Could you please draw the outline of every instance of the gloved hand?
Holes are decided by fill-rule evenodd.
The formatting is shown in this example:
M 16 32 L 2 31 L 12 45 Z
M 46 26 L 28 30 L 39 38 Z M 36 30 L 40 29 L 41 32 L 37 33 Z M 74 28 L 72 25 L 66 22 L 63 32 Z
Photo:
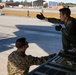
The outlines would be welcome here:
M 62 27 L 60 24 L 59 26 L 55 26 L 55 30 L 58 31 L 60 31 Z
M 35 16 L 39 19 L 44 20 L 45 18 L 43 14 L 41 13 L 39 14 L 38 14 Z

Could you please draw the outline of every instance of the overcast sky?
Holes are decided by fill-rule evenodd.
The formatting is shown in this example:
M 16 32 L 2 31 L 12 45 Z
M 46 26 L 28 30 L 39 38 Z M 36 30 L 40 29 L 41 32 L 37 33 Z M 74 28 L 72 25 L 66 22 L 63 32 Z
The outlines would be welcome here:
M 76 0 L 57 0 L 59 1 L 55 0 L 44 0 L 48 2 L 49 1 L 53 1 L 60 2 L 71 3 L 76 3 Z M 19 2 L 24 1 L 26 1 L 24 0 L 12 0 L 15 1 L 21 1 Z M 27 1 L 31 2 L 29 1 L 34 1 L 36 0 L 25 0 Z M 7 0 L 2 0 L 3 2 Z

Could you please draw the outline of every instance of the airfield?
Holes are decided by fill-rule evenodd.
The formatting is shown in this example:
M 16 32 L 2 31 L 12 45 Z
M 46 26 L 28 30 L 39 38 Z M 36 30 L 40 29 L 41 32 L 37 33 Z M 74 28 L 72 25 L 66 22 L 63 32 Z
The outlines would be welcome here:
M 58 51 L 63 49 L 62 46 L 62 41 L 61 36 L 62 38 L 61 32 L 55 30 L 55 26 L 59 24 L 54 24 L 46 21 L 37 19 L 36 16 L 36 15 L 33 17 L 24 16 L 6 15 L 0 15 L 0 75 L 7 75 L 7 65 L 8 55 L 12 52 L 16 50 L 17 50 L 15 46 L 15 42 L 18 38 L 25 37 L 29 43 L 29 47 L 26 52 L 27 55 L 31 55 L 37 57 L 46 56 L 50 54 L 58 52 Z M 25 9 L 11 8 L 13 9 L 9 8 L 4 8 L 3 10 L 2 8 L 2 12 L 4 10 L 12 10 L 21 11 L 25 11 Z M 45 10 L 45 12 L 53 12 L 58 14 L 58 10 L 47 10 L 49 9 Z M 36 10 L 38 9 L 33 9 L 29 8 L 30 12 L 31 11 L 41 12 L 42 10 L 40 9 Z M 31 66 L 29 71 L 30 71 L 37 67 L 38 66 L 35 65 Z M 75 10 L 72 10 L 72 14 L 73 12 L 76 16 L 76 14 Z M 28 10 L 27 8 L 26 11 Z M 46 13 L 45 15 L 47 16 Z

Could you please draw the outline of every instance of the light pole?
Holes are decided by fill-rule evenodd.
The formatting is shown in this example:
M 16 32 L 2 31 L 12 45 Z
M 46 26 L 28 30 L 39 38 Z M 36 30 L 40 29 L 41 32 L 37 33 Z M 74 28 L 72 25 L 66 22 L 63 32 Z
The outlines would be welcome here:
M 32 9 L 33 7 L 33 0 L 32 2 Z
M 49 0 L 48 2 L 48 9 L 49 7 Z

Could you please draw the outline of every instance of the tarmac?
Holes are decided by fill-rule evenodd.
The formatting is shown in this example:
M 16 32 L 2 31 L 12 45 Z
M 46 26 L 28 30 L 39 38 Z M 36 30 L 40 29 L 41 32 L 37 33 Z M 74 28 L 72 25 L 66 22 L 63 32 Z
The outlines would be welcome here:
M 40 20 L 36 18 L 26 17 L 14 16 L 10 16 L 0 15 L 0 75 L 7 75 L 7 64 L 8 56 L 11 52 L 16 50 L 15 43 L 15 42 L 18 38 L 25 37 L 26 37 L 28 42 L 29 42 L 29 47 L 26 52 L 27 55 L 32 55 L 37 57 L 46 56 L 50 54 L 55 53 L 62 49 L 61 36 L 61 32 L 56 31 L 55 28 L 56 24 L 51 23 L 43 20 Z M 34 65 L 32 67 L 31 65 L 29 72 L 38 66 Z

